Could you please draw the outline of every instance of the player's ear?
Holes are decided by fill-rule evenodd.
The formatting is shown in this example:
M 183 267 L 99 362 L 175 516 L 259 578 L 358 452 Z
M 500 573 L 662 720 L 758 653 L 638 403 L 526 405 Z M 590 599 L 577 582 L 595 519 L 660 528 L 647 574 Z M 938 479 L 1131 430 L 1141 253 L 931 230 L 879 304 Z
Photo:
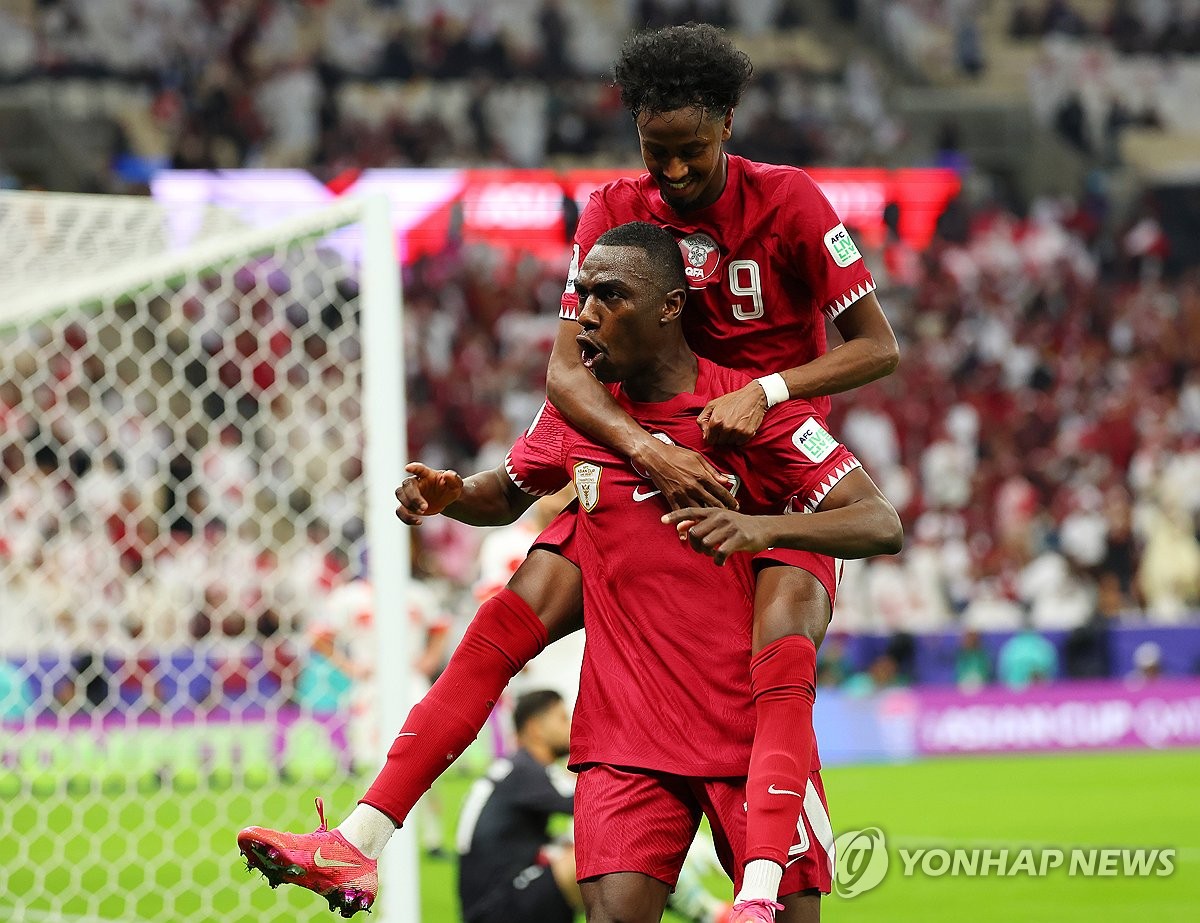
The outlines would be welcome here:
M 675 322 L 680 317 L 686 298 L 686 291 L 681 288 L 676 288 L 665 294 L 660 316 L 660 325 Z
M 724 119 L 721 136 L 721 142 L 727 141 L 731 138 L 734 114 L 734 110 L 732 108 L 727 111 Z

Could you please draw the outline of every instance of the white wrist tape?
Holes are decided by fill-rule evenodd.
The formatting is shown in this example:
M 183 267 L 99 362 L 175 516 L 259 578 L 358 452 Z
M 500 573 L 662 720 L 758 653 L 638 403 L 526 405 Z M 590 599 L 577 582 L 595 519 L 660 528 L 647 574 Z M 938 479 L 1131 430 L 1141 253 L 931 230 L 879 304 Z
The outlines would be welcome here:
M 762 388 L 767 400 L 767 407 L 770 408 L 790 399 L 790 393 L 787 385 L 780 373 L 775 373 L 755 379 Z

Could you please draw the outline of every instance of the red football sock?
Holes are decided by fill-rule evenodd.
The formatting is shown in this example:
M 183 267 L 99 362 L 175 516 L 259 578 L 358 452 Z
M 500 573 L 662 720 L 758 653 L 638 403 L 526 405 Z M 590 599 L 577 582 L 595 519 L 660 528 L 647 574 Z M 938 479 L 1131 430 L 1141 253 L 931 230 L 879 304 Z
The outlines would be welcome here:
M 744 862 L 763 858 L 786 866 L 789 847 L 794 840 L 812 764 L 814 741 L 812 718 L 816 680 L 816 647 L 810 639 L 800 636 L 787 636 L 770 644 L 753 657 L 751 663 L 751 687 L 756 709 L 756 728 L 747 783 L 747 838 Z
M 419 798 L 476 737 L 510 679 L 547 645 L 547 630 L 530 606 L 519 596 L 506 588 L 481 606 L 441 676 L 410 713 L 390 749 L 384 767 L 360 802 L 375 807 L 400 825 Z

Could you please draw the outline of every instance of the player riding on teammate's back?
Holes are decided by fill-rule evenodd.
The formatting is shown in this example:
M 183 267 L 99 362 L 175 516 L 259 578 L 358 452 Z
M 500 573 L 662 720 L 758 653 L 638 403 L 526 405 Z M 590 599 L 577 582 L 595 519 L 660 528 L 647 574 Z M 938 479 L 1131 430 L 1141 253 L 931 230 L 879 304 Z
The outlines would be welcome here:
M 698 455 L 655 439 L 628 416 L 582 366 L 572 324 L 578 304 L 572 278 L 598 235 L 623 222 L 642 219 L 666 228 L 682 246 L 690 289 L 683 330 L 698 355 L 759 377 L 709 402 L 698 419 L 708 445 L 742 444 L 757 431 L 768 408 L 791 398 L 807 398 L 824 415 L 829 396 L 890 373 L 899 358 L 895 338 L 874 294 L 875 284 L 848 232 L 821 192 L 801 169 L 755 163 L 726 153 L 724 144 L 732 135 L 735 108 L 752 72 L 750 62 L 717 28 L 693 24 L 637 34 L 624 45 L 614 70 L 625 106 L 634 117 L 647 174 L 607 184 L 593 193 L 577 224 L 572 272 L 561 301 L 562 322 L 549 367 L 547 395 L 575 427 L 629 458 L 653 480 L 671 506 L 735 504 L 716 470 Z M 829 624 L 837 578 L 836 562 L 829 556 L 776 549 L 758 556 L 751 672 L 757 720 L 747 797 L 749 819 L 746 882 L 738 897 L 747 901 L 774 899 L 797 819 L 795 806 L 771 796 L 771 789 L 802 791 L 806 774 L 819 765 L 811 730 L 816 651 Z M 562 519 L 543 534 L 542 546 L 571 558 L 571 520 Z M 826 353 L 825 318 L 832 319 L 845 343 Z M 533 606 L 552 632 L 561 628 L 536 602 Z M 750 910 L 743 922 L 771 918 Z M 542 569 L 554 563 L 542 559 L 528 562 Z
M 751 63 L 717 28 L 695 24 L 639 34 L 624 45 L 615 72 L 624 103 L 634 116 L 648 177 L 613 183 L 596 191 L 579 221 L 575 269 L 600 232 L 616 223 L 637 218 L 663 226 L 686 245 L 691 269 L 688 332 L 699 355 L 760 377 L 710 401 L 698 418 L 707 442 L 718 445 L 743 443 L 757 430 L 768 407 L 791 398 L 809 398 L 819 410 L 828 396 L 889 374 L 898 361 L 895 338 L 874 294 L 874 284 L 842 223 L 805 173 L 794 168 L 765 166 L 729 156 L 723 148 L 732 131 L 734 110 L 750 77 Z M 516 609 L 499 602 L 481 609 L 437 685 L 411 712 L 375 784 L 339 830 L 371 852 L 378 852 L 424 791 L 475 736 L 507 682 L 550 641 L 581 627 L 582 607 L 578 570 L 571 561 L 572 521 L 564 518 L 544 534 L 508 585 L 521 605 Z M 806 552 L 777 550 L 758 556 L 751 675 L 756 711 L 755 741 L 748 785 L 748 865 L 741 897 L 748 903 L 774 900 L 797 819 L 797 806 L 769 796 L 771 789 L 799 791 L 817 762 L 810 715 L 815 688 L 815 653 L 830 620 L 837 574 L 833 558 Z M 637 424 L 582 364 L 569 282 L 562 306 L 564 316 L 548 371 L 548 395 L 571 425 L 635 463 L 661 493 L 653 502 L 675 507 L 737 505 L 718 472 L 701 454 L 654 438 Z M 825 353 L 824 317 L 831 317 L 845 343 Z M 722 528 L 714 516 L 702 528 Z M 759 913 L 740 920 L 770 919 Z

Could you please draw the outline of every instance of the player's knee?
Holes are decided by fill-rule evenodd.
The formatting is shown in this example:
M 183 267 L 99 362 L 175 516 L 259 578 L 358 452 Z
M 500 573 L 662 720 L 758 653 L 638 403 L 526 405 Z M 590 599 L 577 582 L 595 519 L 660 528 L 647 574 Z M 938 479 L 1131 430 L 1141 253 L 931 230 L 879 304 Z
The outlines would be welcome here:
M 582 626 L 582 580 L 579 568 L 563 556 L 541 549 L 534 549 L 516 571 L 507 585 L 508 589 L 520 596 L 538 616 L 547 629 L 551 642 L 563 637 Z
M 629 873 L 605 876 L 583 884 L 582 889 L 587 923 L 656 923 L 660 920 L 666 905 L 669 889 L 660 883 L 641 876 L 645 881 L 634 881 Z

